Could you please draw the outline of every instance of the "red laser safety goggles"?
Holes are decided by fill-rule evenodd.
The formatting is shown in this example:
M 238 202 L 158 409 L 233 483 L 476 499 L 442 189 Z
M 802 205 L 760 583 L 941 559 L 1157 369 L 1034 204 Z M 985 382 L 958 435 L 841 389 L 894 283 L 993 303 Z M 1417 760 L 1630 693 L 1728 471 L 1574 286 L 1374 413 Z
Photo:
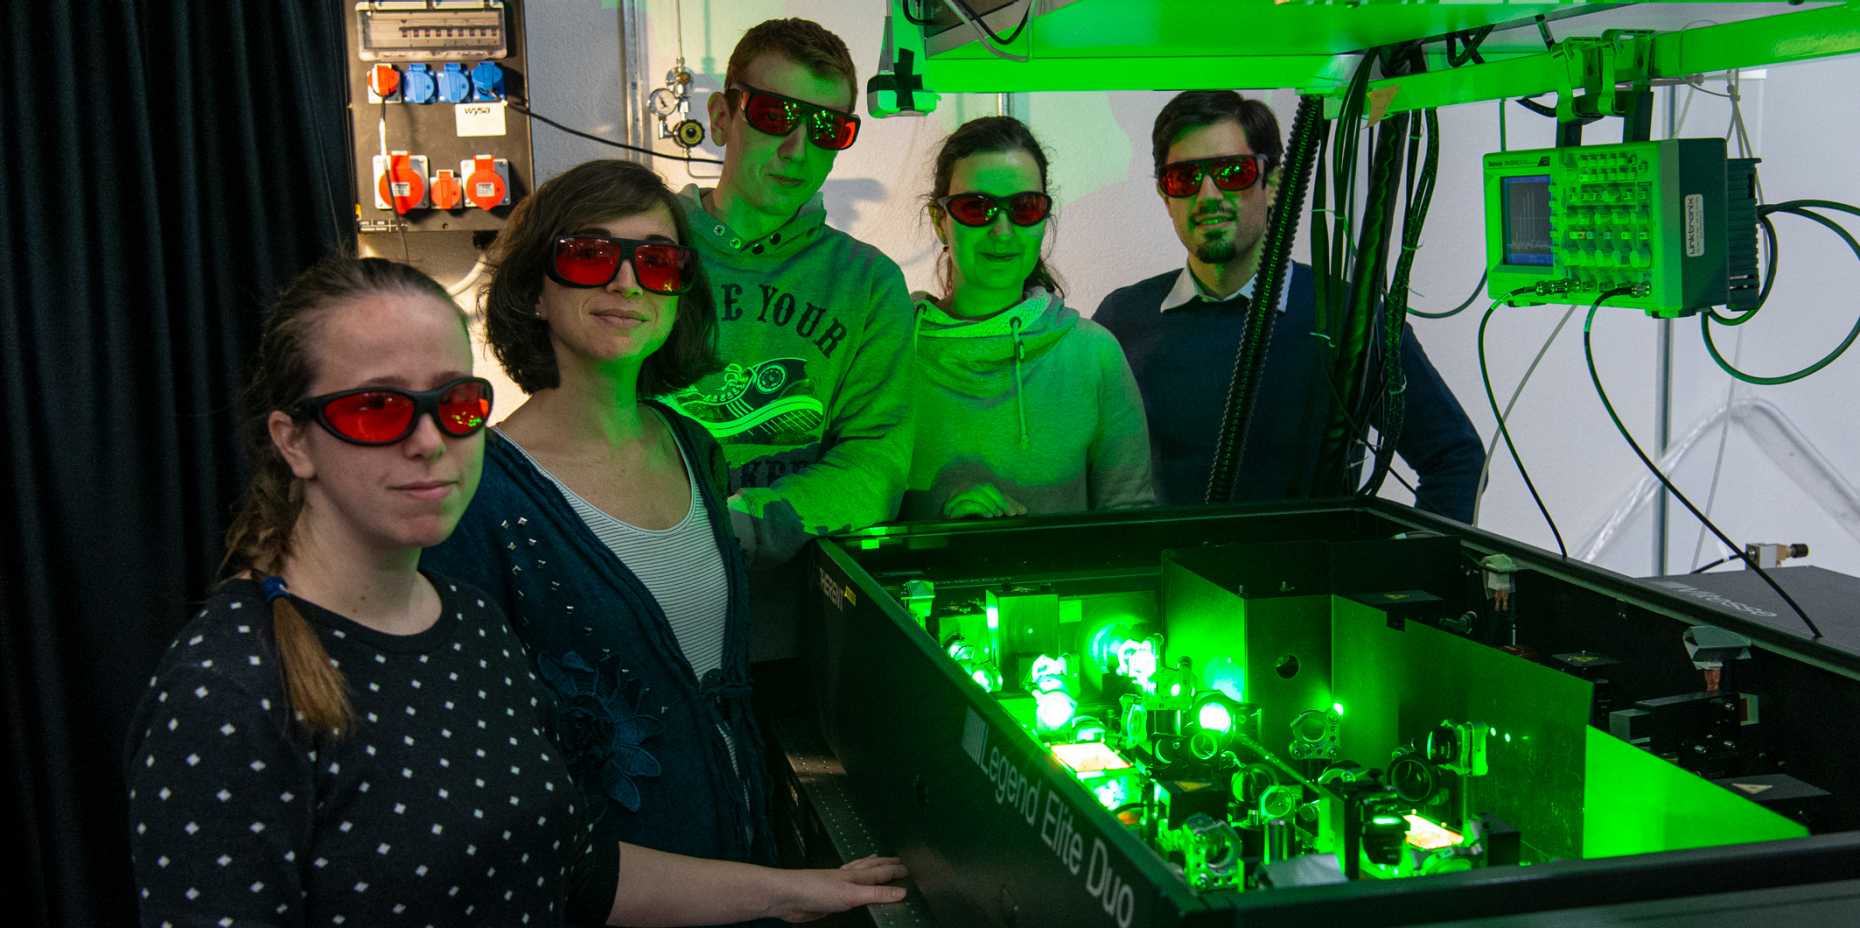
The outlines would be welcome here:
M 840 151 L 851 147 L 856 140 L 860 124 L 860 117 L 738 83 L 730 92 L 741 92 L 745 119 L 751 127 L 765 134 L 779 137 L 788 136 L 803 120 L 807 127 L 807 138 L 814 145 L 825 150 Z
M 454 380 L 428 391 L 411 391 L 385 386 L 362 387 L 307 398 L 294 405 L 289 412 L 296 419 L 314 418 L 327 432 L 347 443 L 366 446 L 394 445 L 413 434 L 422 415 L 430 415 L 441 432 L 453 438 L 467 438 L 483 429 L 492 406 L 492 385 L 482 378 L 468 377 Z
M 587 234 L 559 236 L 555 241 L 551 260 L 546 270 L 548 277 L 564 287 L 583 288 L 605 287 L 615 279 L 623 262 L 630 260 L 636 281 L 642 289 L 659 294 L 675 295 L 688 292 L 694 279 L 695 253 L 689 248 L 667 241 L 646 241 Z
M 1218 189 L 1231 192 L 1247 190 L 1258 183 L 1271 164 L 1271 159 L 1264 155 L 1252 154 L 1179 161 L 1166 164 L 1158 175 L 1158 187 L 1165 195 L 1172 198 L 1185 198 L 1193 196 L 1200 190 L 1204 176 L 1211 176 Z
M 1000 197 L 980 192 L 972 192 L 945 196 L 933 201 L 956 222 L 965 226 L 982 227 L 991 224 L 999 212 L 1005 212 L 1012 224 L 1019 226 L 1032 226 L 1044 220 L 1051 214 L 1052 199 L 1046 194 L 1034 190 Z

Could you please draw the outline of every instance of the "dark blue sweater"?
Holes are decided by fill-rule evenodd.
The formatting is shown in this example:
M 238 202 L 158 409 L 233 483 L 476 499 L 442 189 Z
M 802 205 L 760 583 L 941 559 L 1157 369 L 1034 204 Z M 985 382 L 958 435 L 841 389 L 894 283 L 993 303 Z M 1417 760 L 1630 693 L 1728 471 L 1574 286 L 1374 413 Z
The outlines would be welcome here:
M 665 851 L 707 858 L 773 863 L 760 738 L 750 711 L 747 643 L 749 616 L 746 563 L 730 529 L 723 498 L 727 469 L 721 451 L 701 426 L 660 406 L 695 474 L 730 584 L 722 669 L 696 678 L 659 603 L 635 574 L 602 544 L 550 480 L 502 437 L 488 435 L 482 484 L 451 538 L 424 554 L 421 565 L 465 580 L 486 591 L 506 614 L 559 702 L 556 737 L 583 790 L 598 798 L 594 836 L 599 841 L 621 840 Z M 732 762 L 719 726 L 730 731 L 737 762 Z
M 1202 502 L 1224 405 L 1247 312 L 1245 298 L 1217 303 L 1200 301 L 1162 313 L 1159 308 L 1181 271 L 1175 270 L 1111 292 L 1092 318 L 1113 333 L 1124 348 L 1144 398 L 1152 441 L 1154 479 L 1159 501 L 1169 506 Z M 1331 393 L 1325 381 L 1331 355 L 1312 334 L 1316 322 L 1311 268 L 1294 263 L 1289 296 L 1273 330 L 1242 461 L 1235 501 L 1309 497 Z M 1428 360 L 1410 328 L 1405 328 L 1401 356 L 1407 379 L 1405 420 L 1395 451 L 1419 476 L 1416 507 L 1462 521 L 1470 521 L 1483 453 L 1477 433 L 1455 397 Z

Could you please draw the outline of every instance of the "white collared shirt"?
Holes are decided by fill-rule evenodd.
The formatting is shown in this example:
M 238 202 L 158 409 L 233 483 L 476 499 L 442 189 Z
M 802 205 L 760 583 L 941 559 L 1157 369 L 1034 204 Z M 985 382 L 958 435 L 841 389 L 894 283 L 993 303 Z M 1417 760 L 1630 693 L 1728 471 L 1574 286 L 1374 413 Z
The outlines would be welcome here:
M 1178 276 L 1174 284 L 1161 303 L 1160 311 L 1165 312 L 1185 306 L 1198 300 L 1209 302 L 1227 302 L 1241 295 L 1252 301 L 1258 274 L 1251 277 L 1234 292 L 1223 296 L 1208 293 L 1193 274 L 1191 269 L 1185 266 Z M 1291 284 L 1291 276 L 1289 266 L 1280 294 L 1279 311 L 1285 311 Z

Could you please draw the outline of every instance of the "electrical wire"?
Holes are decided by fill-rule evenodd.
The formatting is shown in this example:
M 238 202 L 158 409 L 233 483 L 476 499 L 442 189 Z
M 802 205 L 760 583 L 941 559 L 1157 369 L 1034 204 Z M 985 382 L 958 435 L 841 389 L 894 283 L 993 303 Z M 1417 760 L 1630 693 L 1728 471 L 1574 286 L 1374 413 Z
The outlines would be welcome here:
M 393 162 L 390 155 L 387 134 L 387 102 L 384 96 L 380 102 L 380 110 L 377 128 L 381 162 L 389 194 L 388 201 L 391 207 L 394 201 L 393 195 Z M 407 223 L 403 214 L 397 208 L 395 226 L 403 253 L 402 263 L 411 264 L 410 245 L 406 235 Z
M 1720 481 L 1730 427 L 1730 419 L 1727 415 L 1725 422 L 1719 429 L 1719 438 L 1713 464 L 1704 511 L 1708 514 L 1712 513 Z M 1707 530 L 1701 524 L 1695 536 L 1695 546 L 1686 563 L 1696 564 L 1700 558 Z M 1727 388 L 1725 407 L 1728 411 L 1736 400 L 1740 382 L 1732 378 Z M 1734 365 L 1741 361 L 1741 354 L 1745 343 L 1744 332 L 1739 331 L 1733 351 L 1732 361 Z
M 675 0 L 675 15 L 676 37 L 678 54 L 677 63 L 682 67 L 684 60 L 684 48 L 682 38 L 682 0 Z
M 1759 214 L 1758 221 L 1764 237 L 1764 246 L 1761 257 L 1765 268 L 1759 292 L 1749 311 L 1732 319 L 1720 320 L 1729 325 L 1741 325 L 1754 317 L 1757 310 L 1767 303 L 1777 273 L 1777 241 L 1774 227 L 1768 218 Z M 1726 143 L 1734 143 L 1739 158 L 1754 157 L 1754 151 L 1741 113 L 1741 73 L 1733 69 L 1726 77 L 1726 93 L 1720 95 L 1730 101 L 1733 119 L 1726 133 Z M 1713 511 L 1721 480 L 1731 421 L 1728 415 L 1720 428 L 1704 510 L 1707 516 Z M 1719 95 L 1703 87 L 1703 78 L 1695 75 L 1687 80 L 1689 87 L 1685 108 L 1680 111 L 1672 126 L 1672 136 L 1679 137 L 1685 116 L 1698 92 Z M 1698 564 L 1707 533 L 1702 522 L 1695 535 L 1695 545 L 1686 563 Z M 1725 405 L 1727 411 L 1736 398 L 1741 383 L 1733 378 L 1727 383 Z M 1740 363 L 1745 340 L 1743 331 L 1738 331 L 1732 359 L 1734 366 Z M 1760 175 L 1752 171 L 1753 185 L 1759 209 L 1764 203 Z M 1697 24 L 1716 24 L 1696 20 L 1681 29 Z M 1715 309 L 1707 307 L 1706 312 L 1715 316 Z
M 1689 92 L 1684 105 L 1678 112 L 1673 124 L 1672 137 L 1678 137 L 1684 125 L 1696 93 Z M 1697 18 L 1687 22 L 1674 32 L 1680 36 L 1697 26 L 1714 26 L 1721 25 L 1720 21 L 1708 18 Z M 1691 91 L 1702 91 L 1715 95 L 1720 95 L 1710 91 L 1704 91 L 1702 75 L 1690 75 L 1683 81 Z M 1734 96 L 1727 93 L 1721 95 L 1735 100 Z
M 1010 45 L 1016 40 L 1031 18 L 1034 0 L 1028 0 L 1022 16 L 1012 32 L 1004 37 L 993 32 L 982 19 L 965 0 L 946 0 L 950 5 L 958 10 L 959 15 L 966 12 L 972 19 L 971 25 L 987 35 L 988 39 L 1001 46 Z
M 1334 401 L 1338 403 L 1349 422 L 1353 434 L 1365 436 L 1359 440 L 1363 448 L 1373 455 L 1381 454 L 1382 442 L 1370 442 L 1367 437 L 1368 430 L 1342 403 L 1342 396 L 1326 365 L 1320 372 L 1321 377 L 1329 388 Z M 1405 489 L 1418 499 L 1419 490 L 1402 477 L 1400 473 L 1391 467 L 1387 472 Z M 1361 462 L 1359 458 L 1352 466 L 1360 467 Z M 1382 437 L 1378 431 L 1378 438 Z
M 1702 76 L 1694 75 L 1685 82 L 1697 92 L 1721 98 L 1735 100 L 1736 98 L 1732 93 L 1723 93 L 1707 89 L 1701 85 L 1703 81 Z
M 1715 318 L 1713 314 L 1703 312 L 1700 316 L 1703 339 L 1709 355 L 1720 368 L 1736 379 L 1756 385 L 1781 385 L 1799 381 L 1823 369 L 1836 360 L 1860 337 L 1860 318 L 1859 316 L 1845 338 L 1831 351 L 1818 360 L 1794 372 L 1776 376 L 1753 375 L 1741 370 L 1724 358 L 1714 341 L 1710 327 Z M 1802 200 L 1776 204 L 1762 209 L 1767 213 L 1783 212 L 1809 219 L 1827 228 L 1842 239 L 1854 254 L 1860 260 L 1860 243 L 1839 224 L 1796 204 L 1817 204 L 1830 201 Z M 1860 214 L 1860 209 L 1836 203 L 1830 207 Z
M 675 155 L 662 152 L 649 148 L 632 145 L 612 140 L 564 125 L 510 99 L 507 104 L 517 112 L 571 135 L 602 144 L 625 150 L 689 164 L 694 163 L 723 164 L 723 160 L 703 157 L 696 157 L 689 154 Z
M 1591 306 L 1584 323 L 1583 338 L 1585 360 L 1592 383 L 1611 421 L 1635 454 L 1667 491 L 1677 499 L 1729 549 L 1751 569 L 1794 610 L 1816 639 L 1824 637 L 1819 629 L 1790 595 L 1751 557 L 1719 528 L 1674 485 L 1639 445 L 1620 418 L 1604 388 L 1594 359 L 1592 339 L 1592 324 L 1599 310 L 1607 299 L 1632 292 L 1632 288 L 1617 288 L 1602 292 Z
M 1029 57 L 1006 51 L 999 46 L 1010 44 L 1018 37 L 1031 16 L 1032 0 L 1028 0 L 1029 4 L 1023 13 L 1023 18 L 1010 35 L 1004 39 L 993 32 L 963 0 L 946 0 L 950 8 L 968 25 L 975 30 L 978 40 L 985 50 L 997 58 L 1022 63 L 1029 62 Z
M 1353 434 L 1363 436 L 1360 440 L 1362 447 L 1372 454 L 1381 454 L 1381 442 L 1372 443 L 1367 439 L 1368 429 L 1349 410 L 1342 400 L 1342 395 L 1323 356 L 1320 351 L 1315 362 L 1319 368 L 1317 375 L 1329 389 L 1331 397 L 1346 418 Z M 1388 472 L 1396 481 L 1418 499 L 1420 491 L 1391 467 Z M 1352 467 L 1360 467 L 1360 458 L 1352 463 Z
M 1491 464 L 1502 436 L 1501 430 L 1508 421 L 1518 400 L 1535 371 L 1573 315 L 1577 308 L 1573 305 L 1567 308 L 1539 349 L 1508 399 L 1502 413 L 1497 414 L 1500 428 L 1495 430 L 1487 445 L 1476 489 L 1472 524 L 1476 525 L 1483 496 L 1488 486 Z
M 1741 87 L 1741 71 L 1734 69 L 1727 76 L 1727 95 L 1731 102 L 1731 117 L 1725 134 L 1728 139 L 1735 137 L 1740 157 L 1751 157 L 1754 151 L 1743 116 L 1741 105 L 1742 94 Z M 1763 193 L 1760 175 L 1753 175 L 1757 202 L 1761 204 L 1765 198 Z
M 1725 556 L 1691 569 L 1689 573 L 1694 574 L 1703 573 L 1711 568 L 1725 563 L 1732 559 L 1730 556 Z
M 1452 309 L 1440 312 L 1432 312 L 1409 309 L 1407 314 L 1427 319 L 1444 319 L 1457 315 L 1471 306 L 1477 299 L 1488 279 L 1489 269 L 1482 269 L 1481 275 L 1464 301 Z M 1501 99 L 1497 101 L 1498 131 L 1498 144 L 1501 153 L 1508 151 L 1508 136 L 1506 122 L 1505 100 Z M 1492 445 L 1488 448 L 1487 457 L 1488 462 L 1498 439 L 1495 434 Z M 1481 487 L 1484 487 L 1484 474 L 1482 470 Z
M 1438 312 L 1431 312 L 1410 308 L 1406 311 L 1406 315 L 1429 319 L 1444 319 L 1457 315 L 1465 310 L 1473 304 L 1483 290 L 1488 277 L 1488 272 L 1483 270 L 1471 291 L 1462 303 L 1449 310 Z
M 1406 322 L 1413 260 L 1418 251 L 1425 217 L 1430 208 L 1437 177 L 1440 144 L 1437 112 L 1432 108 L 1421 111 L 1418 125 L 1410 115 L 1410 132 L 1407 156 L 1408 176 L 1414 182 L 1410 200 L 1404 207 L 1401 244 L 1402 248 L 1383 306 L 1385 314 L 1383 339 L 1384 391 L 1376 398 L 1382 412 L 1375 420 L 1381 422 L 1381 445 L 1374 457 L 1374 467 L 1361 492 L 1372 494 L 1378 491 L 1383 477 L 1390 472 L 1394 449 L 1405 426 L 1407 375 L 1401 364 L 1402 343 L 1407 331 Z M 1419 139 L 1425 137 L 1425 150 L 1420 148 Z
M 1792 211 L 1805 208 L 1824 209 L 1860 216 L 1860 207 L 1838 201 L 1822 199 L 1796 199 L 1767 205 L 1761 208 L 1763 212 Z
M 480 281 L 485 273 L 490 270 L 490 263 L 482 253 L 467 274 L 459 280 L 446 288 L 448 293 L 455 301 L 473 290 Z
M 1747 311 L 1735 316 L 1720 315 L 1715 308 L 1707 307 L 1704 314 L 1710 316 L 1712 320 L 1726 326 L 1740 326 L 1750 321 L 1766 303 L 1774 284 L 1778 259 L 1777 238 L 1774 226 L 1766 214 L 1760 211 L 1757 218 L 1765 242 L 1763 279 L 1755 302 Z
M 1482 317 L 1477 333 L 1477 351 L 1479 367 L 1485 394 L 1492 412 L 1498 421 L 1498 430 L 1506 445 L 1530 495 L 1551 531 L 1556 542 L 1560 555 L 1564 560 L 1568 560 L 1568 551 L 1560 530 L 1549 512 L 1510 436 L 1506 423 L 1498 408 L 1490 377 L 1485 348 L 1485 335 L 1488 324 L 1498 308 L 1506 304 L 1506 300 L 1494 300 Z

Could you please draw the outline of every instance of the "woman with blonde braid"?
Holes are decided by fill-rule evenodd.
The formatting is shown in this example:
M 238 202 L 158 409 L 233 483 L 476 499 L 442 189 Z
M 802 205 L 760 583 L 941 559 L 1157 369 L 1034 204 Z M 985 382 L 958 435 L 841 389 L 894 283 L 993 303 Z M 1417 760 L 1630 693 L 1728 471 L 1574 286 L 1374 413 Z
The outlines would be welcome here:
M 546 730 L 551 705 L 499 610 L 474 589 L 418 569 L 420 551 L 449 536 L 479 483 L 492 388 L 471 374 L 472 354 L 461 317 L 441 287 L 411 267 L 377 259 L 335 258 L 294 280 L 268 319 L 247 388 L 246 442 L 255 474 L 228 537 L 227 565 L 232 572 L 165 655 L 131 729 L 129 781 L 133 861 L 145 925 L 551 925 L 636 920 L 697 925 L 764 913 L 797 916 L 899 898 L 902 890 L 869 885 L 899 876 L 895 860 L 866 860 L 839 871 L 790 872 L 696 860 L 590 841 L 584 801 Z

